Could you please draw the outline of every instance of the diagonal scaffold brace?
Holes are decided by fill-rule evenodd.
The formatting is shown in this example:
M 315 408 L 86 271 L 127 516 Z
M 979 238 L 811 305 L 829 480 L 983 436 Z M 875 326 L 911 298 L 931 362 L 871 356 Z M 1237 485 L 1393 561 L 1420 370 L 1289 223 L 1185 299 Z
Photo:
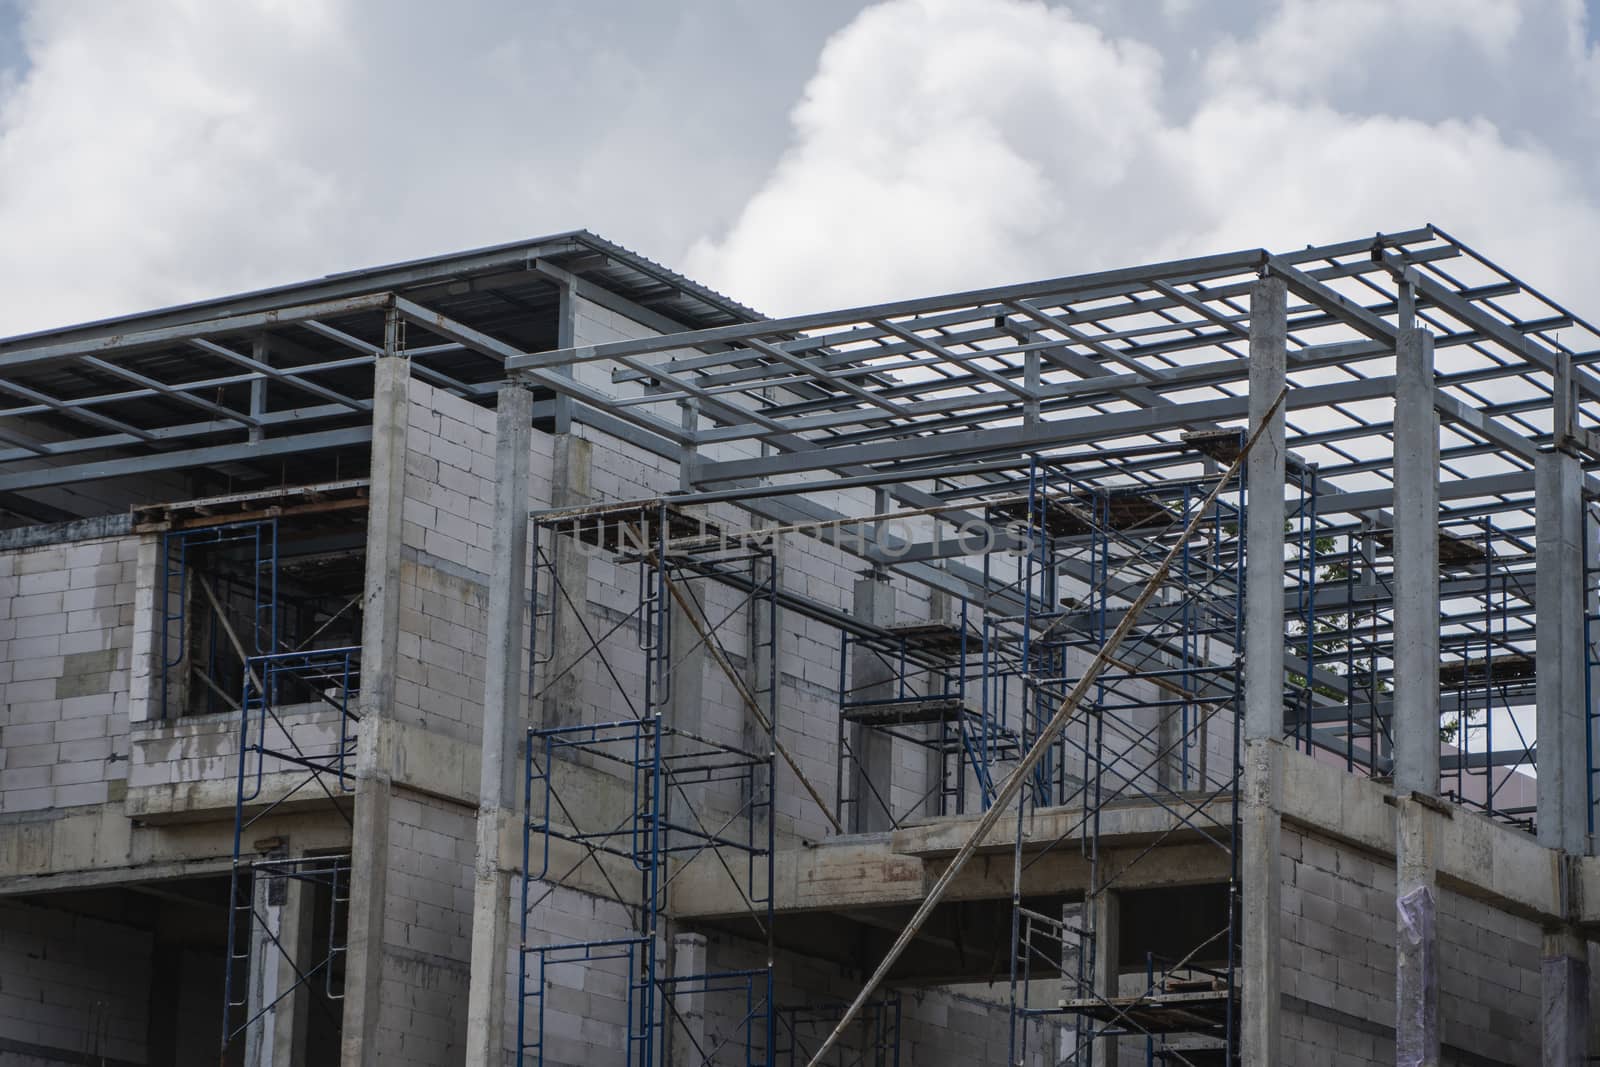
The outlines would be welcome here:
M 818 1067 L 886 977 L 893 965 L 908 947 L 957 876 L 1004 813 L 1060 731 L 1068 725 L 1094 682 L 1115 656 L 1116 651 L 1169 574 L 1173 564 L 1225 487 L 1234 479 L 1262 435 L 1284 405 L 1288 387 L 1283 388 L 1228 468 L 1223 472 L 1117 626 L 1100 649 L 1072 690 L 1068 693 L 1019 764 L 1002 783 L 985 812 L 830 1034 L 808 1061 L 808 1067 Z

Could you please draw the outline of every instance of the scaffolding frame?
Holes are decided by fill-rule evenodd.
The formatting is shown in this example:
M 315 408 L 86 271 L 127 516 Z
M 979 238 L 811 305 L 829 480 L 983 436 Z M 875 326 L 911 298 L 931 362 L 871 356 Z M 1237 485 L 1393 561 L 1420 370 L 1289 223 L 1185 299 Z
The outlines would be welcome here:
M 1494 650 L 1527 653 L 1534 607 L 1515 545 L 1529 543 L 1534 527 L 1533 463 L 1541 448 L 1560 447 L 1600 463 L 1600 438 L 1586 430 L 1600 411 L 1600 333 L 1440 230 L 1429 227 L 1277 255 L 1257 250 L 893 303 L 507 357 L 518 380 L 601 406 L 635 433 L 668 436 L 684 460 L 679 505 L 733 502 L 760 521 L 796 528 L 861 560 L 866 567 L 956 597 L 987 619 L 1030 618 L 1071 559 L 1040 560 L 1036 595 L 1022 576 L 942 536 L 1031 488 L 1038 456 L 1097 490 L 1147 496 L 1217 472 L 1252 409 L 1246 342 L 1255 326 L 1246 298 L 1268 277 L 1289 297 L 1267 340 L 1286 349 L 1288 478 L 1289 505 L 1283 592 L 1283 735 L 1318 759 L 1375 777 L 1388 774 L 1395 623 L 1385 540 L 1395 499 L 1392 353 L 1406 331 L 1427 330 L 1438 358 L 1431 403 L 1440 420 L 1440 524 L 1475 529 L 1485 558 L 1452 576 L 1454 533 L 1442 544 L 1444 660 L 1459 671 L 1454 723 L 1464 749 L 1444 766 L 1466 803 L 1478 768 L 1488 768 L 1484 810 L 1515 823 L 1526 815 L 1497 798 L 1494 771 L 1532 765 L 1538 753 L 1494 717 L 1519 700 Z M 1172 619 L 1176 667 L 1134 665 L 1095 684 L 1094 703 L 1111 706 L 1122 683 L 1172 684 L 1177 781 L 1211 772 L 1188 761 L 1202 708 L 1238 701 L 1237 683 L 1206 684 L 1211 663 L 1239 656 L 1239 635 L 1197 653 L 1194 623 Z M 1106 743 L 1104 711 L 1076 727 L 1028 786 L 1036 802 L 1061 800 L 1096 778 L 1131 776 L 1149 737 L 1126 738 L 1121 761 L 1094 757 Z M 986 635 L 985 647 L 1043 695 L 1036 668 L 1062 651 L 1026 625 L 1019 640 Z M 1081 642 L 1111 630 L 1133 593 L 1127 582 L 1071 622 Z M 617 396 L 592 398 L 548 378 L 598 360 L 610 366 Z M 882 532 L 889 508 L 935 519 L 933 536 L 906 545 Z M 1229 955 L 1223 1028 L 1232 1031 L 1235 898 L 1222 933 Z M 838 492 L 875 490 L 877 514 L 852 516 L 836 508 Z M 1210 584 L 1237 605 L 1243 579 L 1218 574 Z M 1002 683 L 991 721 L 1002 721 L 1014 696 Z M 1070 781 L 1068 756 L 1083 761 L 1085 784 Z M 1233 814 L 1218 842 L 1232 841 L 1237 819 L 1235 772 Z M 1150 959 L 1151 984 L 1174 969 Z M 1101 517 L 1106 544 L 1118 533 Z M 1031 728 L 1019 710 L 1018 738 Z
M 974 799 L 985 806 L 993 793 L 996 765 L 1008 755 L 1015 758 L 1018 740 L 1014 731 L 992 716 L 985 692 L 975 706 L 968 688 L 986 684 L 983 641 L 972 623 L 970 604 L 961 600 L 953 625 L 937 621 L 894 626 L 883 630 L 839 631 L 838 702 L 834 815 L 840 826 L 855 825 L 859 807 L 876 807 L 891 827 L 897 828 L 908 818 L 920 815 L 931 800 L 934 815 L 963 814 Z M 927 788 L 902 811 L 872 777 L 864 759 L 851 743 L 852 730 L 871 731 L 885 739 L 925 750 L 938 765 Z M 882 677 L 872 682 L 856 677 L 861 665 Z
M 739 681 L 717 632 L 740 610 L 767 612 L 767 640 L 749 650 L 748 666 L 759 656 L 776 663 L 778 572 L 765 551 L 726 544 L 663 502 L 649 508 L 592 509 L 580 517 L 535 522 L 530 600 L 536 620 L 553 618 L 554 601 L 588 594 L 563 588 L 551 541 L 563 536 L 615 554 L 620 566 L 632 564 L 637 574 L 637 604 L 602 635 L 583 627 L 596 662 L 617 681 L 603 643 L 632 623 L 635 647 L 645 661 L 639 702 L 627 699 L 632 719 L 529 728 L 525 764 L 522 875 L 520 879 L 517 1063 L 543 1065 L 546 1053 L 546 991 L 552 967 L 574 962 L 620 965 L 625 979 L 626 1038 L 621 1062 L 629 1067 L 653 1067 L 666 1061 L 674 1034 L 684 1033 L 690 1063 L 712 1065 L 727 1048 L 741 1049 L 743 1067 L 770 1067 L 776 1044 L 773 896 L 776 681 L 769 670 L 764 691 Z M 664 944 L 670 922 L 668 890 L 684 869 L 694 862 L 714 863 L 737 888 L 766 960 L 760 968 L 711 968 L 688 974 L 673 972 Z M 686 623 L 758 713 L 757 699 L 765 703 L 764 752 L 753 752 L 673 726 L 673 629 Z M 541 904 L 577 869 L 591 862 L 629 917 L 633 933 L 622 938 L 545 940 L 535 935 L 531 921 Z M 558 772 L 564 763 L 609 770 L 629 785 L 625 816 L 618 822 L 591 827 L 563 797 Z M 689 1031 L 675 1002 L 686 995 L 737 1003 L 730 1032 L 704 1043 Z M 553 653 L 541 651 L 537 632 L 529 647 L 530 692 L 537 697 L 567 672 L 552 672 Z M 743 593 L 725 617 L 715 621 L 693 585 L 717 582 Z M 569 841 L 583 853 L 575 867 L 552 871 L 552 843 Z M 606 859 L 632 870 L 638 884 L 634 899 L 606 872 Z M 732 798 L 731 811 L 714 811 L 718 790 Z M 549 607 L 540 609 L 542 587 Z
M 901 1056 L 902 997 L 897 991 L 891 990 L 871 1001 L 859 1014 L 858 1039 L 851 1048 L 836 1046 L 834 1054 L 827 1063 L 827 1067 L 899 1067 Z M 775 1067 L 804 1067 L 821 1038 L 836 1024 L 848 1005 L 843 1001 L 812 1001 L 804 1004 L 778 1008 L 778 1016 Z
M 343 963 L 348 951 L 347 931 L 352 857 L 349 851 L 289 857 L 274 849 L 263 855 L 247 835 L 258 822 L 291 806 L 313 803 L 340 816 L 347 826 L 353 825 L 350 809 L 354 796 L 360 647 L 342 647 L 252 656 L 245 661 L 245 687 L 240 706 L 227 950 L 223 989 L 222 1052 L 238 1041 L 260 1042 L 260 1030 L 277 1004 L 304 988 L 321 988 L 318 1004 L 343 1000 Z M 268 908 L 286 903 L 281 889 L 290 882 L 327 897 L 326 935 L 307 944 L 297 937 L 284 938 Z M 307 707 L 332 710 L 337 726 L 310 751 L 297 738 L 284 712 Z M 270 982 L 265 991 L 255 986 L 263 980 L 263 968 L 282 964 L 294 975 L 287 983 Z M 278 779 L 269 790 L 267 775 Z
M 1174 1045 L 1174 1035 L 1198 1035 L 1229 1060 L 1235 1052 L 1238 993 L 1233 977 L 1239 946 L 1237 835 L 1241 778 L 1239 658 L 1243 583 L 1231 580 L 1244 556 L 1245 499 L 1242 470 L 1226 493 L 1203 481 L 1171 482 L 1157 490 L 1088 484 L 1036 457 L 1029 469 L 1027 514 L 1034 545 L 1024 566 L 1025 611 L 999 623 L 1020 627 L 1023 735 L 1030 744 L 1077 681 L 1081 665 L 1107 642 L 1117 590 L 1141 581 L 1177 548 L 1160 595 L 1097 678 L 1074 721 L 1048 742 L 1056 759 L 1052 773 L 1031 775 L 1016 796 L 1009 994 L 1011 1017 L 1009 1062 L 1025 1062 L 1030 1020 L 1057 1020 L 1066 1028 L 1054 1063 L 1090 1063 L 1098 1042 L 1142 1034 L 1151 1063 L 1159 1055 L 1190 1063 L 1197 1055 L 1193 1045 Z M 1148 964 L 1145 987 L 1129 996 L 1118 985 L 1118 961 L 1099 958 L 1117 944 L 1116 931 L 1101 931 L 1102 899 L 1132 867 L 1102 868 L 1101 814 L 1129 798 L 1151 803 L 1171 817 L 1171 826 L 1153 837 L 1141 857 L 1175 836 L 1204 842 L 1223 851 L 1229 871 L 1226 910 L 1195 944 L 1176 946 L 1177 956 Z M 1073 920 L 1040 912 L 1021 893 L 1025 871 L 1058 848 L 1076 849 L 1088 860 L 1087 886 Z M 1027 839 L 1029 813 L 1064 808 L 1074 814 L 1067 829 L 1047 842 Z M 1064 603 L 1063 572 L 1087 576 Z M 1224 739 L 1223 759 L 1204 758 L 1212 736 Z M 1067 767 L 1081 770 L 1073 782 Z
M 321 1009 L 341 1001 L 352 859 L 348 849 L 289 857 L 278 843 L 253 841 L 250 833 L 269 817 L 310 805 L 336 812 L 348 827 L 355 786 L 355 758 L 360 646 L 281 649 L 279 519 L 270 517 L 167 528 L 160 535 L 157 714 L 172 719 L 185 711 L 174 698 L 189 685 L 204 684 L 205 708 L 236 722 L 232 837 L 227 934 L 221 990 L 221 1048 L 224 1055 L 239 1042 L 260 1047 L 274 1007 L 303 990 L 315 990 Z M 197 551 L 241 546 L 248 560 L 244 591 L 249 632 L 241 634 L 229 623 L 219 591 L 190 565 Z M 281 930 L 275 909 L 287 904 L 291 889 L 308 898 L 301 903 L 327 908 L 321 939 Z M 205 665 L 191 662 L 196 646 L 191 604 L 202 595 L 208 604 Z M 242 681 L 237 698 L 217 684 L 219 657 L 236 658 Z
M 759 452 L 697 460 L 678 502 L 733 501 L 759 519 L 784 524 L 846 522 L 815 495 L 853 487 L 873 488 L 899 508 L 922 509 L 1018 480 L 1035 452 L 1065 455 L 1150 485 L 1174 476 L 1171 444 L 1187 438 L 1212 449 L 1246 413 L 1250 287 L 1259 276 L 1281 278 L 1287 286 L 1290 475 L 1307 483 L 1293 512 L 1313 508 L 1315 539 L 1358 540 L 1387 530 L 1393 495 L 1392 369 L 1386 364 L 1402 327 L 1430 330 L 1438 364 L 1435 405 L 1441 423 L 1441 514 L 1446 522 L 1495 515 L 1500 536 L 1528 538 L 1533 528 L 1533 460 L 1539 450 L 1559 443 L 1600 466 L 1600 439 L 1580 428 L 1600 420 L 1600 332 L 1436 226 L 1277 253 L 1251 250 L 1016 285 L 506 357 L 511 374 L 627 421 L 630 433 L 666 434 L 677 457 L 745 442 Z M 1002 613 L 1023 611 L 1007 580 L 962 561 L 939 537 L 901 553 L 875 529 L 861 528 L 857 547 L 831 539 L 869 564 Z M 1336 699 L 1319 690 L 1345 688 L 1336 674 L 1315 674 L 1308 722 L 1286 721 L 1286 735 L 1381 776 L 1384 696 Z M 613 363 L 619 396 L 606 400 L 551 381 L 552 369 L 597 361 Z M 1337 592 L 1316 580 L 1288 592 L 1287 612 L 1315 616 L 1300 641 L 1341 609 Z M 1508 748 L 1459 754 L 1467 769 L 1528 767 L 1526 746 L 1502 729 Z M 1484 606 L 1446 589 L 1448 624 L 1470 625 Z M 1495 611 L 1513 619 L 1532 619 L 1531 595 L 1509 597 Z M 1393 642 L 1385 616 L 1358 638 L 1386 647 Z M 1385 656 L 1373 649 L 1369 683 L 1384 682 Z M 1359 757 L 1367 735 L 1380 750 L 1376 759 Z M 695 420 L 678 417 L 684 404 L 695 405 Z M 1365 724 L 1349 712 L 1370 703 Z M 952 526 L 975 515 L 947 515 Z

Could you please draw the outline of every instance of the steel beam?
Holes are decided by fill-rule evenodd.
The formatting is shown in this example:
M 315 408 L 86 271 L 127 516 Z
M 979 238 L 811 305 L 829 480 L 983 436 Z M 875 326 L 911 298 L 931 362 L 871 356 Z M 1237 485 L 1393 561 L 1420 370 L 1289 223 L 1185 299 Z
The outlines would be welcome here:
M 156 472 L 255 460 L 269 457 L 295 454 L 367 444 L 373 436 L 370 425 L 301 435 L 266 439 L 257 443 L 248 442 L 87 462 L 68 467 L 43 467 L 28 471 L 0 475 L 0 493 Z

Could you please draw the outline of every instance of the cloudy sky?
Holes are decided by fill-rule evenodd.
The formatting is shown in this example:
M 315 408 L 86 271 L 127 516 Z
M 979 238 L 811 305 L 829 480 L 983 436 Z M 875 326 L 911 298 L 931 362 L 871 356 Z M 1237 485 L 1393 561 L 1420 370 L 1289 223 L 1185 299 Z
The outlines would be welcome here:
M 0 334 L 10 334 L 390 261 L 582 227 L 645 253 L 765 311 L 783 313 L 1259 245 L 1287 247 L 1434 222 L 1590 316 L 1600 316 L 1600 0 L 882 0 L 482 0 L 446 5 L 418 0 L 133 0 L 0 0 Z

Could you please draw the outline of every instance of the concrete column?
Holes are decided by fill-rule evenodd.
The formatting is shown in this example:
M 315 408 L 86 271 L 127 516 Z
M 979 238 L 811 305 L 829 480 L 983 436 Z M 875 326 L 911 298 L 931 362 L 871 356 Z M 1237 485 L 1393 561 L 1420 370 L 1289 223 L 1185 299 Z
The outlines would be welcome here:
M 1586 736 L 1588 732 L 1584 619 L 1586 590 L 1581 579 L 1585 560 L 1582 470 L 1578 458 L 1560 451 L 1542 452 L 1536 459 L 1537 735 L 1540 739 L 1537 781 L 1537 833 L 1541 844 L 1577 857 L 1588 852 Z M 1546 930 L 1543 940 L 1542 981 L 1543 1017 L 1543 1063 L 1552 1067 L 1586 1064 L 1590 1007 L 1587 943 L 1572 926 Z
M 706 992 L 702 986 L 691 983 L 686 986 L 674 985 L 667 1014 L 670 1042 L 669 1063 L 686 1067 L 702 1064 L 710 1047 L 707 1043 L 706 1024 Z M 707 972 L 707 940 L 704 935 L 695 933 L 677 933 L 672 940 L 672 974 L 676 977 L 703 975 Z
M 891 829 L 893 820 L 888 805 L 892 803 L 895 767 L 893 738 L 883 732 L 852 723 L 849 729 L 849 746 L 855 758 L 850 768 L 853 801 L 851 832 L 875 832 Z M 850 698 L 859 700 L 892 698 L 896 691 L 894 670 L 868 648 L 854 646 L 849 672 Z M 853 593 L 854 616 L 860 621 L 886 627 L 895 619 L 895 589 L 886 577 L 874 575 L 856 580 Z
M 1541 973 L 1543 1010 L 1542 1015 L 1542 1064 L 1546 1067 L 1583 1067 L 1591 1062 L 1587 1052 L 1590 1023 L 1590 973 L 1587 941 L 1570 927 L 1562 930 L 1544 933 Z
M 1282 867 L 1280 794 L 1283 746 L 1277 739 L 1252 739 L 1245 745 L 1240 817 L 1242 898 L 1239 912 L 1242 925 L 1241 1064 L 1245 1067 L 1274 1067 L 1281 1063 L 1277 1050 L 1281 1047 Z
M 695 622 L 690 619 L 677 599 L 668 595 L 670 639 L 668 645 L 669 659 L 669 727 L 704 736 L 702 721 L 704 717 L 704 679 L 708 651 Z M 680 401 L 680 422 L 686 434 L 692 435 L 698 431 L 699 406 L 696 400 Z M 695 460 L 695 450 L 692 445 L 685 448 L 679 466 L 680 490 L 687 492 L 693 489 L 692 478 Z M 695 594 L 692 589 L 683 589 L 686 600 L 703 602 L 704 593 Z M 709 629 L 715 621 L 704 616 L 700 624 Z M 667 575 L 679 583 L 688 580 L 677 576 L 669 569 Z M 698 586 L 702 591 L 706 585 L 702 581 Z
M 782 651 L 777 642 L 781 633 L 781 607 L 775 610 L 765 597 L 754 597 L 747 604 L 745 634 L 749 655 L 744 670 L 744 679 L 760 708 L 771 717 L 774 732 L 778 729 L 778 716 L 781 709 L 781 699 L 769 703 L 769 696 L 781 683 L 780 659 Z M 747 711 L 743 715 L 741 735 L 743 748 L 751 754 L 768 754 L 774 751 L 775 738 Z M 755 582 L 764 583 L 769 579 L 780 588 L 783 579 L 777 556 L 755 562 L 753 575 Z M 771 811 L 764 807 L 754 816 L 753 829 L 759 839 L 766 831 Z M 771 791 L 775 785 L 770 777 L 763 783 L 758 783 L 758 787 Z
M 583 627 L 577 622 L 587 605 L 589 555 L 575 538 L 556 533 L 543 547 L 550 556 L 557 587 L 540 590 L 549 599 L 550 653 L 543 677 L 556 679 L 545 687 L 537 713 L 539 726 L 550 727 L 575 725 L 581 719 L 577 712 L 583 677 L 581 669 L 573 666 L 583 659 L 588 649 Z M 582 507 L 592 502 L 592 443 L 568 432 L 554 438 L 551 506 L 558 508 Z
M 1245 732 L 1247 739 L 1277 739 L 1283 736 L 1284 680 L 1284 549 L 1286 452 L 1284 415 L 1281 408 L 1258 440 L 1246 462 L 1247 481 L 1245 623 Z M 1257 432 L 1286 381 L 1286 286 L 1279 278 L 1262 278 L 1252 292 L 1249 349 L 1249 432 Z
M 1576 457 L 1562 452 L 1544 452 L 1536 458 L 1537 735 L 1538 739 L 1537 828 L 1540 844 L 1579 856 L 1587 852 L 1586 715 L 1584 626 L 1582 466 Z
M 1240 841 L 1242 952 L 1241 1063 L 1246 1067 L 1276 1067 L 1280 1064 L 1281 834 L 1278 776 L 1284 710 L 1284 551 L 1286 443 L 1282 408 L 1267 424 L 1266 415 L 1286 382 L 1286 286 L 1280 278 L 1261 278 L 1251 296 L 1249 422 L 1251 433 L 1266 425 L 1247 461 L 1247 481 L 1244 688 L 1243 728 L 1245 737 Z
M 341 1049 L 343 1067 L 369 1067 L 376 1064 L 384 914 L 387 892 L 388 838 L 392 792 L 390 765 L 384 743 L 392 713 L 399 622 L 401 536 L 410 363 L 406 358 L 391 354 L 375 363 L 360 709 L 362 716 L 357 735 L 356 794 L 352 822 L 351 884 Z
M 278 999 L 293 981 L 292 972 L 288 984 L 281 984 L 283 953 L 278 946 L 284 933 L 285 878 L 280 867 L 257 867 L 253 877 L 250 935 L 249 982 L 247 1005 L 249 1022 L 245 1035 L 245 1067 L 274 1067 L 278 1064 L 289 1064 L 292 1049 L 278 1049 L 277 1009 L 284 1003 Z
M 1110 1000 L 1120 995 L 1120 895 L 1116 890 L 1102 890 L 1086 903 L 1094 917 L 1094 991 L 1096 996 Z M 1092 1067 L 1118 1067 L 1120 1038 L 1104 1037 L 1094 1041 Z
M 681 605 L 669 595 L 669 704 L 666 724 L 673 728 L 703 736 L 705 671 L 708 657 L 705 642 Z M 691 600 L 699 599 L 703 601 L 705 584 L 701 581 Z M 669 572 L 669 576 L 683 588 L 683 578 Z M 714 625 L 715 620 L 701 618 L 701 626 Z M 692 590 L 683 589 L 687 598 Z
M 1438 1007 L 1437 892 L 1437 842 L 1433 831 L 1438 817 L 1413 795 L 1406 794 L 1397 801 L 1396 1067 L 1437 1067 L 1440 1062 L 1440 1037 Z
M 1401 329 L 1397 341 L 1397 378 L 1395 411 L 1394 606 L 1395 639 L 1394 788 L 1399 807 L 1397 842 L 1396 1061 L 1402 1067 L 1435 1067 L 1440 1055 L 1436 932 L 1437 850 L 1429 832 L 1428 813 L 1412 795 L 1434 797 L 1438 792 L 1440 759 L 1438 678 L 1440 621 L 1438 541 L 1438 419 L 1434 408 L 1433 337 L 1423 329 Z
M 515 817 L 519 760 L 525 725 L 520 686 L 523 661 L 523 618 L 526 608 L 532 393 L 517 384 L 500 388 L 497 400 L 496 481 L 492 536 L 493 556 L 489 596 L 476 853 L 466 1059 L 467 1067 L 488 1067 L 503 1064 L 505 1043 L 504 1027 L 510 929 L 511 857 L 502 856 L 503 831 Z
M 1438 671 L 1440 622 L 1438 543 L 1438 418 L 1434 409 L 1433 338 L 1426 330 L 1401 330 L 1397 345 L 1397 383 L 1395 413 L 1395 491 L 1394 528 L 1395 594 L 1395 646 L 1394 781 L 1397 794 L 1416 792 L 1432 796 L 1438 793 L 1440 744 Z
M 329 945 L 315 943 L 313 926 L 316 902 L 315 885 L 309 878 L 288 877 L 283 880 L 283 901 L 280 907 L 280 939 L 286 951 L 278 953 L 278 986 L 280 993 L 300 982 L 300 976 L 316 967 L 327 956 Z M 319 971 L 278 1003 L 274 1013 L 274 1067 L 293 1067 L 303 1061 L 306 1046 L 308 1015 L 313 1009 L 311 998 L 324 996 L 326 971 Z
M 1169 705 L 1159 708 L 1156 738 L 1157 751 L 1160 755 L 1155 769 L 1157 784 L 1160 788 L 1179 792 L 1185 788 L 1182 763 L 1184 734 L 1182 708 L 1170 705 L 1174 694 L 1158 691 L 1158 699 Z M 1163 656 L 1156 661 L 1164 664 L 1174 658 Z

